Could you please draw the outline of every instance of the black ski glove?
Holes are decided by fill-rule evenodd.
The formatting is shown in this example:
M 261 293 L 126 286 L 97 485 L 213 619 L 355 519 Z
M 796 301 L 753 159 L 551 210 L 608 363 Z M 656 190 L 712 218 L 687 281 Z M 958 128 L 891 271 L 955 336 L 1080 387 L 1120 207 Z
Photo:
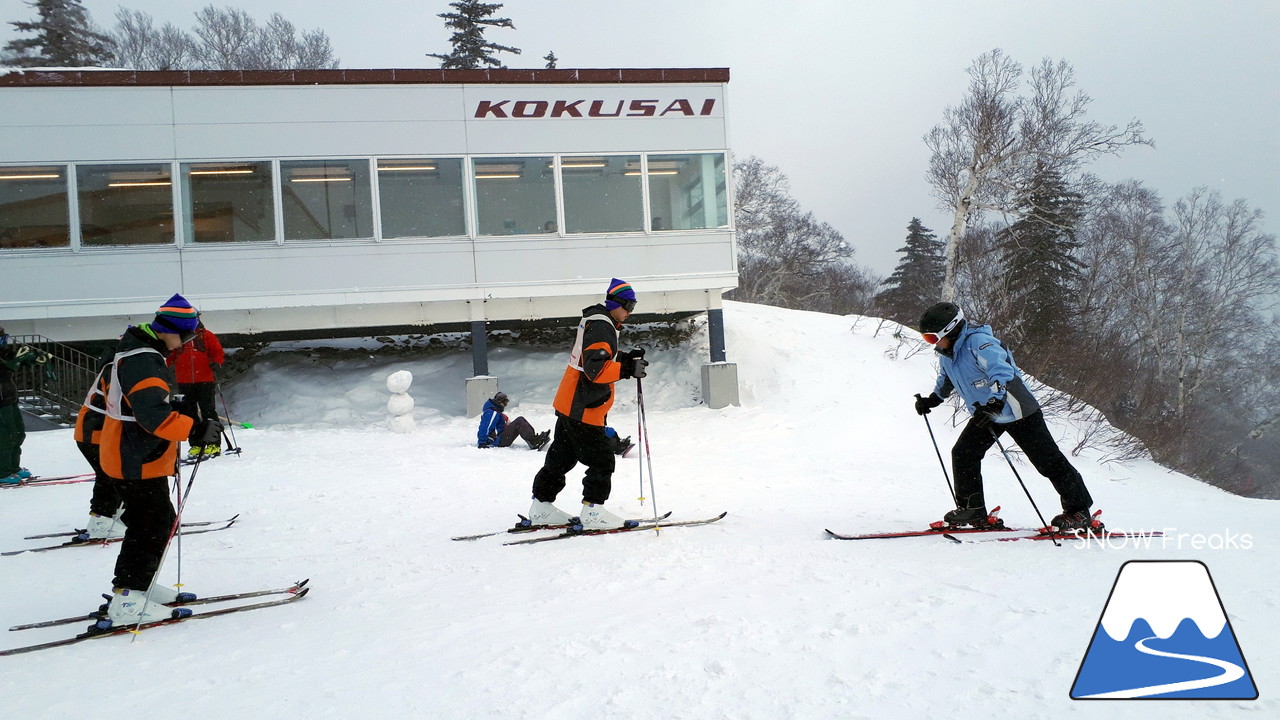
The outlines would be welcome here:
M 926 415 L 930 413 L 931 409 L 940 405 L 944 402 L 942 398 L 935 393 L 930 393 L 929 397 L 923 397 L 918 394 L 915 395 L 915 410 L 918 415 Z
M 647 373 L 646 368 L 649 363 L 641 357 L 628 357 L 620 361 L 622 362 L 621 379 L 640 378 L 646 377 Z
M 191 435 L 189 444 L 198 446 L 221 445 L 221 434 L 223 430 L 223 426 L 218 420 L 210 418 L 202 421 L 195 426 Z
M 989 428 L 1000 415 L 1005 405 L 1005 399 L 997 397 L 991 397 L 985 405 L 975 404 L 974 422 L 981 428 Z
M 622 365 L 621 375 L 622 379 L 639 378 L 645 377 L 647 373 L 645 369 L 649 363 L 643 359 L 646 352 L 644 348 L 637 348 L 630 351 L 626 351 L 618 353 L 618 360 Z

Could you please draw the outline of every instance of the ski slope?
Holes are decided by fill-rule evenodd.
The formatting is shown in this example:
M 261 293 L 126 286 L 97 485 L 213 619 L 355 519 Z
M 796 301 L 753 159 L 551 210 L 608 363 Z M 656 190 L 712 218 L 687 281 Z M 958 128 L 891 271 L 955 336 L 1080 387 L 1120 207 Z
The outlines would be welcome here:
M 226 393 L 235 417 L 255 427 L 235 429 L 243 454 L 202 464 L 194 480 L 185 519 L 240 518 L 234 529 L 186 538 L 160 577 L 202 595 L 281 586 L 310 577 L 311 594 L 299 603 L 0 660 L 0 707 L 4 717 L 28 720 L 117 716 L 204 718 L 545 718 L 834 719 L 981 716 L 1018 717 L 1214 718 L 1279 716 L 1280 598 L 1273 575 L 1280 504 L 1236 497 L 1148 462 L 1103 465 L 1093 450 L 1074 459 L 1111 528 L 1166 530 L 1152 547 L 1087 548 L 1038 542 L 953 544 L 939 537 L 849 543 L 827 539 L 823 527 L 850 533 L 918 529 L 950 508 L 945 481 L 912 396 L 930 390 L 935 370 L 931 356 L 874 321 L 726 302 L 727 349 L 740 374 L 742 406 L 713 411 L 697 405 L 706 334 L 685 349 L 653 350 L 644 389 L 656 492 L 639 486 L 639 459 L 620 460 L 609 507 L 625 517 L 672 511 L 672 521 L 730 514 L 714 525 L 503 547 L 502 536 L 461 543 L 449 537 L 504 528 L 528 509 L 530 483 L 544 456 L 523 448 L 475 449 L 475 420 L 463 417 L 462 379 L 471 373 L 468 352 L 381 356 L 329 360 L 268 352 Z M 1209 567 L 1262 697 L 1254 702 L 1074 702 L 1067 695 L 1121 564 L 1128 559 L 1199 559 Z M 88 612 L 110 588 L 115 546 L 78 548 L 0 558 L 1 626 Z M 90 491 L 87 484 L 0 491 L 0 551 L 37 544 L 22 537 L 84 524 Z M 566 353 L 499 347 L 489 368 L 513 400 L 508 413 L 547 429 Z M 29 435 L 22 463 L 41 475 L 84 472 L 69 429 Z M 1012 526 L 1039 522 L 1002 457 L 994 449 L 985 462 L 988 499 Z M 388 432 L 386 376 L 399 369 L 413 372 L 415 433 Z M 624 435 L 636 434 L 635 383 L 623 382 L 610 421 Z M 1017 467 L 1044 513 L 1057 511 L 1056 495 L 1027 463 Z M 0 648 L 57 639 L 73 627 L 6 633 Z M 930 416 L 944 454 L 958 433 L 944 406 Z M 1077 428 L 1069 419 L 1049 418 L 1065 449 L 1074 447 Z M 579 499 L 580 469 L 556 504 L 573 511 Z

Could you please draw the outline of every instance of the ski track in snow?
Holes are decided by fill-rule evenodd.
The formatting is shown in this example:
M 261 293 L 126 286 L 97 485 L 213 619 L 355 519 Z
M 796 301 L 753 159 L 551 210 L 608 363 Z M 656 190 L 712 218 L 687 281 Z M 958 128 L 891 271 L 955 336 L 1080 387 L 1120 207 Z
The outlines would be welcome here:
M 890 358 L 897 342 L 873 321 L 726 302 L 727 349 L 739 368 L 743 407 L 714 410 L 693 406 L 707 344 L 701 331 L 690 349 L 654 350 L 645 388 L 658 507 L 678 520 L 730 514 L 713 525 L 503 548 L 504 535 L 460 544 L 449 537 L 505 528 L 528 509 L 530 483 L 544 456 L 521 448 L 481 451 L 472 447 L 476 421 L 460 416 L 469 355 L 450 353 L 322 364 L 269 353 L 248 376 L 225 389 L 234 414 L 257 429 L 234 429 L 244 454 L 201 465 L 186 512 L 188 521 L 242 515 L 233 529 L 183 540 L 180 579 L 188 590 L 207 595 L 272 587 L 310 577 L 311 595 L 293 605 L 149 631 L 0 661 L 0 704 L 7 718 L 62 720 L 112 708 L 165 709 L 186 718 L 377 717 L 495 719 L 585 716 L 750 720 L 919 717 L 981 713 L 1017 717 L 1227 718 L 1249 709 L 1261 717 L 1280 715 L 1268 688 L 1280 687 L 1274 642 L 1280 633 L 1273 583 L 1259 568 L 1276 566 L 1277 503 L 1237 498 L 1145 461 L 1123 467 L 1100 465 L 1091 450 L 1074 460 L 1113 528 L 1252 533 L 1250 550 L 1054 548 L 1050 543 L 955 544 L 935 537 L 856 543 L 827 540 L 823 528 L 849 533 L 917 529 L 949 509 L 944 480 L 911 396 L 931 388 L 934 369 L 928 353 Z M 1252 703 L 1074 704 L 1067 696 L 1118 569 L 1132 558 L 1202 559 L 1211 569 L 1263 696 Z M 0 625 L 87 613 L 108 589 L 116 548 L 88 548 L 0 558 Z M 14 490 L 0 495 L 0 550 L 21 547 L 25 535 L 74 527 L 86 518 L 88 484 Z M 503 347 L 490 366 L 514 401 L 508 411 L 546 429 L 565 353 Z M 50 476 L 85 471 L 68 429 L 28 435 L 22 464 Z M 998 453 L 985 461 L 988 497 L 1010 524 L 1030 526 L 1035 516 Z M 385 377 L 401 368 L 414 372 L 415 433 L 387 432 Z M 650 515 L 639 503 L 638 460 L 619 461 L 610 508 L 624 515 Z M 635 434 L 635 385 L 623 382 L 610 420 L 623 435 Z M 1042 509 L 1057 505 L 1049 483 L 1019 460 L 1019 471 Z M 4 648 L 65 637 L 66 628 L 8 633 Z M 929 416 L 944 452 L 958 434 L 945 407 Z M 581 484 L 579 468 L 556 504 L 573 510 Z M 1051 417 L 1051 428 L 1071 447 L 1070 424 Z M 180 578 L 173 558 L 160 573 L 167 584 Z

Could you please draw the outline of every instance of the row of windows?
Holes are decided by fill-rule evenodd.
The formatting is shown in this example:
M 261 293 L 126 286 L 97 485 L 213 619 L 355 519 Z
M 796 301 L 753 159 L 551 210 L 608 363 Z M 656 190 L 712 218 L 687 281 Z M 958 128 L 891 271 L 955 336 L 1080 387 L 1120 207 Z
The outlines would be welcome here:
M 170 244 L 176 241 L 175 228 L 181 227 L 184 244 L 489 236 L 637 232 L 656 232 L 728 227 L 725 155 L 715 153 L 521 157 L 330 159 L 156 163 L 0 166 L 0 248 L 91 247 Z

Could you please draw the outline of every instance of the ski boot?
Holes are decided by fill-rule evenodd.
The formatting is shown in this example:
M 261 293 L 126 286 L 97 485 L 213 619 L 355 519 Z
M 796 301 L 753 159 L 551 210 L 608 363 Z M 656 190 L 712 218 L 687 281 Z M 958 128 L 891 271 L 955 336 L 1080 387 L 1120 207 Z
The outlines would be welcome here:
M 1098 519 L 1101 514 L 1101 510 L 1091 514 L 1088 508 L 1063 513 L 1054 517 L 1046 531 L 1055 532 L 1062 534 L 1077 534 L 1100 535 L 1105 532 L 1105 525 Z
M 930 524 L 930 529 L 942 531 L 959 528 L 968 525 L 975 529 L 992 530 L 1004 528 L 1004 523 L 998 516 L 1001 507 L 997 507 L 988 513 L 985 507 L 971 508 L 957 508 L 946 513 L 942 521 L 935 522 Z
M 76 542 L 88 542 L 98 540 L 104 540 L 120 538 L 124 537 L 127 528 L 119 518 L 120 512 L 113 517 L 109 516 L 103 516 L 91 513 L 87 528 L 79 533 L 74 538 Z
M 553 525 L 561 526 L 569 524 L 576 519 L 567 513 L 554 506 L 552 503 L 540 501 L 535 498 L 532 503 L 527 518 L 530 527 Z M 525 526 L 524 521 L 520 525 Z
M 188 608 L 174 608 L 165 604 L 171 602 L 188 602 L 195 599 L 196 595 L 189 593 L 181 593 L 171 588 L 158 586 L 151 593 L 152 597 L 148 599 L 146 590 L 115 588 L 106 609 L 106 616 L 97 621 L 87 629 L 87 634 L 100 634 L 116 631 L 123 627 L 189 617 L 193 612 Z
M 584 503 L 580 523 L 574 528 L 586 531 L 595 530 L 611 530 L 615 529 L 636 527 L 640 524 L 634 520 L 624 520 L 605 509 L 603 504 Z

